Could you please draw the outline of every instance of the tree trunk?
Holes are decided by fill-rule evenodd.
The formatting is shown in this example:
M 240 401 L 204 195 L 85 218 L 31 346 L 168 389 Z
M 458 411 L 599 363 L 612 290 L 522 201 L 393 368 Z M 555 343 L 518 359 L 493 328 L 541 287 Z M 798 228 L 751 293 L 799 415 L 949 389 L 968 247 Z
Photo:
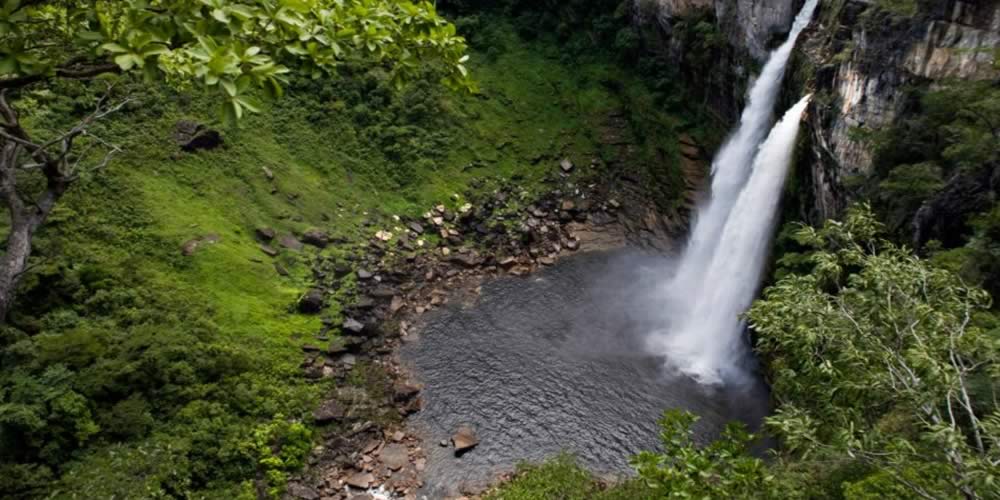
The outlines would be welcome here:
M 26 269 L 32 246 L 31 240 L 34 230 L 31 226 L 30 221 L 13 222 L 22 217 L 11 217 L 12 225 L 7 239 L 6 252 L 0 260 L 0 323 L 5 320 L 14 300 L 16 287 L 22 275 Z

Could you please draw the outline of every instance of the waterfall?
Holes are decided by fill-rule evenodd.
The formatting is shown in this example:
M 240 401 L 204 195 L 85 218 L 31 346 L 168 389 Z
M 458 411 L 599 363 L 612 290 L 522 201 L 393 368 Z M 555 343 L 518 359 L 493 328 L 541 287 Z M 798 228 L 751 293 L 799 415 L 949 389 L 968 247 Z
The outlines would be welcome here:
M 798 36 L 810 22 L 818 0 L 807 0 L 798 14 L 786 41 L 773 51 L 751 89 L 737 129 L 726 141 L 713 162 L 710 198 L 698 208 L 691 236 L 674 276 L 664 288 L 667 306 L 663 308 L 665 326 L 650 336 L 649 345 L 653 351 L 666 357 L 670 365 L 707 384 L 716 384 L 739 379 L 743 373 L 742 365 L 747 349 L 743 334 L 745 327 L 740 316 L 750 304 L 758 287 L 778 207 L 782 187 L 791 158 L 800 120 L 809 100 L 808 96 L 795 105 L 768 134 L 776 101 L 788 61 Z

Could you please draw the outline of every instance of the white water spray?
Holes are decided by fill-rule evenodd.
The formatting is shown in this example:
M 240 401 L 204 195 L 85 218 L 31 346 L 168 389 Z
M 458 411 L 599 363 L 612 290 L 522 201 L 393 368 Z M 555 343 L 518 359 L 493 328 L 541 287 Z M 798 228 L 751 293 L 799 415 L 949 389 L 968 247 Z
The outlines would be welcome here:
M 745 373 L 742 364 L 747 348 L 743 335 L 744 325 L 740 316 L 751 303 L 760 281 L 763 263 L 768 249 L 782 187 L 791 158 L 800 120 L 808 103 L 808 96 L 793 107 L 768 135 L 774 107 L 789 58 L 798 36 L 810 22 L 818 0 L 807 0 L 795 20 L 787 40 L 772 53 L 752 88 L 738 128 L 719 151 L 712 166 L 711 197 L 698 210 L 690 240 L 678 267 L 678 272 L 666 287 L 668 307 L 664 308 L 669 326 L 651 334 L 649 345 L 657 353 L 666 356 L 672 366 L 708 385 L 739 381 Z
M 781 194 L 791 160 L 802 116 L 811 96 L 806 96 L 788 111 L 765 140 L 754 160 L 752 174 L 737 198 L 721 232 L 719 243 L 701 277 L 702 286 L 684 301 L 682 318 L 669 333 L 655 337 L 655 343 L 677 368 L 707 385 L 739 380 L 744 374 L 741 362 L 745 354 L 746 346 L 742 334 L 745 328 L 741 315 L 750 305 L 756 292 L 770 245 Z

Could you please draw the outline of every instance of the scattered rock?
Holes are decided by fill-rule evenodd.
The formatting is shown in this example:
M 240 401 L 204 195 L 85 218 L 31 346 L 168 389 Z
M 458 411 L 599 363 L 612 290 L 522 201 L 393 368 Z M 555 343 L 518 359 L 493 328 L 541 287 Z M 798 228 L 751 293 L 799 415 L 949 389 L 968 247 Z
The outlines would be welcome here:
M 346 414 L 342 405 L 337 400 L 328 400 L 313 412 L 313 417 L 317 424 L 322 424 L 344 418 Z
M 404 300 L 399 296 L 393 296 L 390 303 L 390 313 L 395 314 L 405 306 Z
M 342 330 L 354 334 L 361 334 L 364 329 L 364 324 L 352 318 L 347 317 L 342 325 Z
M 460 265 L 467 268 L 473 268 L 481 264 L 481 259 L 477 255 L 469 253 L 471 254 L 458 254 L 452 255 L 449 259 L 450 262 Z
M 393 396 L 395 401 L 400 402 L 408 401 L 414 398 L 420 393 L 420 389 L 418 386 L 411 384 L 402 382 L 398 382 L 393 387 Z
M 262 170 L 265 176 L 269 181 L 273 181 L 274 179 L 274 175 L 273 171 L 269 168 L 263 165 Z
M 265 244 L 261 244 L 260 249 L 267 255 L 271 257 L 275 257 L 279 255 L 279 251 L 270 246 Z
M 319 493 L 314 489 L 300 483 L 289 483 L 287 490 L 288 495 L 293 498 L 305 500 L 318 500 L 320 497 Z
M 373 278 L 374 274 L 371 272 L 365 269 L 358 269 L 357 271 L 357 275 L 358 279 L 363 280 L 368 280 Z
M 255 229 L 255 234 L 257 238 L 263 241 L 269 241 L 273 240 L 276 236 L 276 232 L 274 229 L 267 227 L 263 227 Z
M 473 429 L 468 426 L 462 426 L 454 433 L 451 440 L 457 454 L 470 450 L 479 444 L 479 441 Z
M 298 308 L 300 312 L 308 314 L 315 314 L 320 312 L 324 304 L 324 294 L 322 290 L 316 289 L 311 289 L 304 295 L 300 299 L 298 303 Z
M 406 446 L 398 443 L 392 443 L 383 448 L 379 456 L 380 460 L 391 470 L 398 470 L 404 466 L 409 462 L 408 451 Z
M 574 169 L 574 165 L 570 159 L 566 158 L 562 160 L 561 159 L 560 166 L 561 170 L 566 173 L 570 172 Z
M 415 233 L 419 235 L 424 233 L 424 229 L 422 225 L 416 222 L 412 222 L 408 224 L 408 228 Z
M 566 211 L 573 211 L 577 208 L 575 202 L 571 200 L 564 200 L 561 204 L 561 210 Z
M 302 242 L 318 248 L 325 248 L 330 242 L 330 236 L 326 233 L 317 229 L 311 229 L 303 233 L 302 238 Z
M 375 237 L 380 240 L 383 241 L 388 241 L 392 239 L 394 235 L 390 232 L 383 230 L 381 230 L 376 233 Z
M 300 240 L 295 237 L 291 235 L 282 235 L 279 239 L 279 245 L 283 247 L 297 252 L 303 250 L 303 244 Z
M 346 480 L 346 482 L 349 486 L 361 489 L 368 489 L 375 479 L 371 473 L 363 473 L 359 472 L 349 476 Z

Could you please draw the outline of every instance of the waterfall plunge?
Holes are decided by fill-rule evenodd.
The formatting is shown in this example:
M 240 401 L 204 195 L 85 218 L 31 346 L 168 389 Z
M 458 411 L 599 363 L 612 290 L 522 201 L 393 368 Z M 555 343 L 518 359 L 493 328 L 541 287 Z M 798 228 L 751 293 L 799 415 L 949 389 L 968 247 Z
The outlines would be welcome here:
M 740 316 L 751 303 L 759 283 L 770 240 L 782 187 L 791 158 L 800 120 L 809 100 L 808 95 L 787 112 L 783 119 L 767 134 L 776 100 L 792 50 L 799 35 L 810 22 L 818 0 L 807 0 L 796 18 L 786 41 L 774 50 L 750 91 L 748 103 L 742 114 L 739 126 L 719 151 L 712 166 L 711 198 L 698 209 L 690 240 L 674 276 L 664 291 L 669 305 L 665 309 L 669 326 L 652 334 L 649 341 L 652 350 L 667 357 L 670 365 L 706 384 L 738 381 L 743 377 L 747 346 L 742 333 L 745 326 Z

